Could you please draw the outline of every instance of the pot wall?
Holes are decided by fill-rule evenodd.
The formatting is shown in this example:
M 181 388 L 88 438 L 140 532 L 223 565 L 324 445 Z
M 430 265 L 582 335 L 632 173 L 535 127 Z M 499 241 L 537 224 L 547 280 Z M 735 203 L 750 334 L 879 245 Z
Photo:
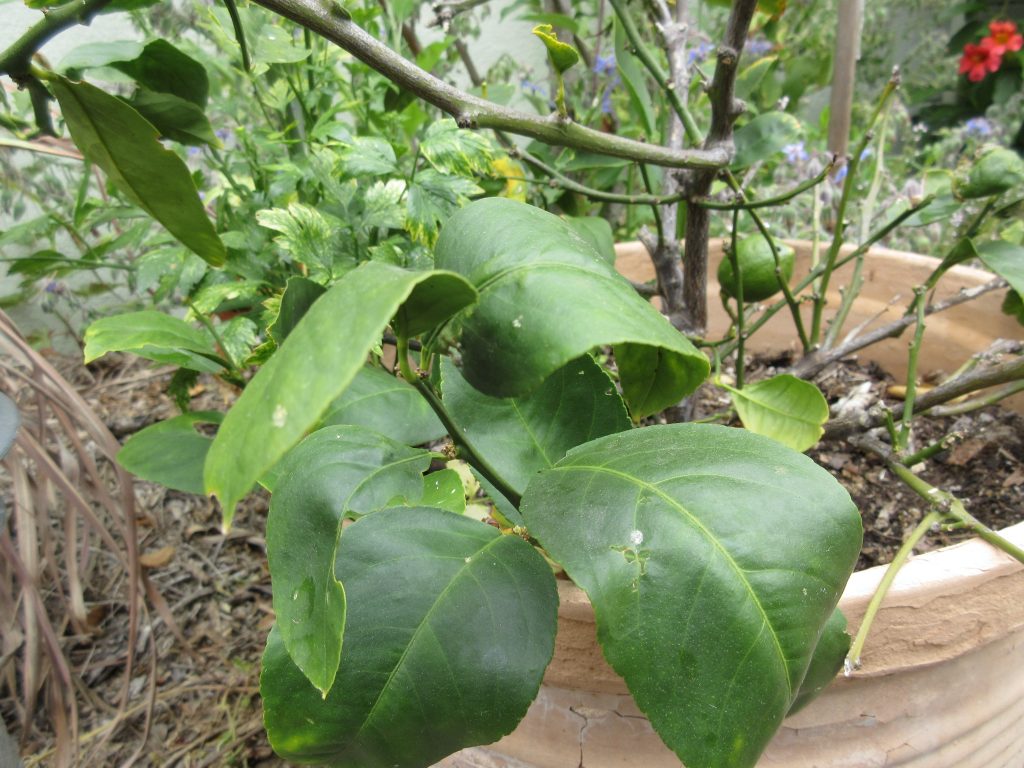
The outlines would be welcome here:
M 863 668 L 848 678 L 840 676 L 817 700 L 785 722 L 758 764 L 760 768 L 1020 768 L 1024 765 L 1024 609 L 1024 566 L 978 539 L 912 558 L 903 568 L 877 616 L 863 656 Z M 439 764 L 445 768 L 666 768 L 680 765 L 635 706 L 622 680 L 606 665 L 597 643 L 592 609 L 581 589 L 560 581 L 559 627 L 554 656 L 537 699 L 516 731 L 492 747 L 466 750 Z M 929 318 L 922 360 L 926 370 L 952 371 L 995 339 L 1020 337 L 1020 326 L 999 311 L 1001 292 Z M 866 321 L 880 325 L 899 316 L 910 299 L 912 286 L 923 281 L 937 262 L 927 257 L 876 249 L 866 262 L 864 291 L 847 327 Z M 839 604 L 855 631 L 885 566 L 854 573 Z M 862 358 L 875 360 L 899 378 L 906 372 L 906 341 L 894 338 L 862 352 Z M 754 350 L 778 350 L 790 343 L 792 325 L 788 313 L 781 312 L 755 336 Z M 624 275 L 638 281 L 653 280 L 653 271 L 641 245 L 620 245 L 617 266 Z M 989 273 L 958 266 L 939 282 L 937 301 L 990 280 Z M 724 332 L 727 321 L 713 285 L 709 287 L 711 334 Z M 808 244 L 796 242 L 798 275 L 804 273 L 810 260 Z M 1024 523 L 1001 532 L 1016 543 L 1024 546 Z M 709 273 L 714 276 L 722 244 L 712 244 Z M 1024 396 L 1009 403 L 1024 412 Z M 838 306 L 839 293 L 829 296 L 831 306 Z M 843 284 L 846 278 L 841 271 L 834 283 Z

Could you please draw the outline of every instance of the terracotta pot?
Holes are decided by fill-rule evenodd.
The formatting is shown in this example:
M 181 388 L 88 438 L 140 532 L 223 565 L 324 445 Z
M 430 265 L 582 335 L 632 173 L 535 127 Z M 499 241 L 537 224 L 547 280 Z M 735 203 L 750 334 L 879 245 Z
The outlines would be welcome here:
M 1024 764 L 1024 599 L 1024 566 L 978 539 L 912 558 L 900 573 L 874 623 L 863 657 L 863 668 L 848 678 L 840 677 L 805 710 L 786 720 L 758 765 L 791 768 L 874 768 L 884 766 L 923 768 L 1021 768 Z M 565 581 L 559 584 L 561 603 L 555 655 L 539 695 L 516 732 L 491 747 L 466 750 L 440 764 L 449 768 L 588 768 L 680 766 L 678 759 L 665 747 L 631 699 L 623 681 L 607 666 L 597 645 L 592 608 L 581 590 Z M 996 338 L 1020 337 L 1020 326 L 999 311 L 1001 296 L 994 294 L 929 319 L 922 359 L 925 369 L 954 370 L 971 354 L 984 349 Z M 878 324 L 898 316 L 909 301 L 912 286 L 923 281 L 936 262 L 927 257 L 878 249 L 870 254 L 865 271 L 865 288 L 847 327 L 872 319 Z M 884 566 L 854 573 L 839 604 L 855 630 L 884 571 Z M 862 353 L 863 358 L 876 360 L 898 378 L 906 372 L 906 340 L 895 338 Z M 643 248 L 633 243 L 619 246 L 618 269 L 635 281 L 654 278 Z M 754 349 L 775 350 L 791 341 L 791 318 L 781 312 L 756 338 Z M 992 279 L 985 271 L 957 267 L 940 282 L 939 298 Z M 714 285 L 709 287 L 712 333 L 723 331 L 726 323 Z M 804 274 L 809 256 L 808 245 L 799 243 L 795 275 Z M 1024 523 L 1004 530 L 1002 535 L 1024 546 Z M 710 274 L 714 275 L 722 248 L 712 246 Z M 1024 397 L 1010 404 L 1024 411 Z M 846 282 L 841 273 L 834 284 Z

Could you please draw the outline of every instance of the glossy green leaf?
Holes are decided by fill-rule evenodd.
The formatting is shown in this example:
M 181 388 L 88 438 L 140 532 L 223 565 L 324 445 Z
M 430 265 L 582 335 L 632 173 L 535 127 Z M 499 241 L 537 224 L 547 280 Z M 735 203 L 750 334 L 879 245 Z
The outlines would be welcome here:
M 597 347 L 613 344 L 625 399 L 634 418 L 642 418 L 677 402 L 701 383 L 709 371 L 709 362 L 580 237 L 560 218 L 522 203 L 502 198 L 488 198 L 471 203 L 453 216 L 446 225 L 435 249 L 436 266 L 465 275 L 479 290 L 481 303 L 449 324 L 459 335 L 463 375 L 473 387 L 493 397 L 520 397 L 532 391 L 559 368 Z
M 131 59 L 113 63 L 113 66 L 131 77 L 142 86 L 150 91 L 174 95 L 195 105 L 201 109 L 205 108 L 208 99 L 209 83 L 206 71 L 201 63 L 181 51 L 164 39 L 156 39 L 146 44 L 140 55 Z
M 452 469 L 443 469 L 429 474 L 424 477 L 424 484 L 423 495 L 419 501 L 419 505 L 437 508 L 463 515 L 466 509 L 466 494 L 462 479 L 458 472 Z
M 268 736 L 276 752 L 288 761 L 327 763 L 338 768 L 423 768 L 466 746 L 491 743 L 514 728 L 534 698 L 553 650 L 557 602 L 554 577 L 544 560 L 526 541 L 465 517 L 430 508 L 398 508 L 373 513 L 347 528 L 339 543 L 336 573 L 346 592 L 348 605 L 342 658 L 336 682 L 325 701 L 303 677 L 285 652 L 278 630 L 272 631 L 263 661 L 261 688 Z
M 551 63 L 559 73 L 563 73 L 579 62 L 579 54 L 573 46 L 558 39 L 557 34 L 551 24 L 539 24 L 533 28 L 532 33 L 543 42 L 548 52 Z
M 818 388 L 812 383 L 788 374 L 783 374 L 747 385 L 740 390 L 727 386 L 734 406 L 745 428 L 752 432 L 769 437 L 796 451 L 806 451 L 817 443 L 823 433 L 823 427 L 829 416 L 828 403 Z
M 803 708 L 815 698 L 831 683 L 842 668 L 851 644 L 851 639 L 847 632 L 847 621 L 845 615 L 837 608 L 827 622 L 814 652 L 810 665 L 798 693 L 787 715 L 792 715 Z
M 268 331 L 275 342 L 279 345 L 283 343 L 286 338 L 313 304 L 326 290 L 323 286 L 302 276 L 292 276 L 288 280 L 281 298 L 280 307 L 277 317 L 269 327 Z
M 393 316 L 402 322 L 411 336 L 431 329 L 476 299 L 476 290 L 458 275 L 442 272 L 412 272 L 378 262 L 367 262 L 350 272 L 314 303 L 270 360 L 255 375 L 227 415 L 208 456 L 205 472 L 207 492 L 215 494 L 222 503 L 225 527 L 229 526 L 237 502 L 325 413 L 332 402 L 349 386 Z
M 206 334 L 180 319 L 157 311 L 147 310 L 102 318 L 92 323 L 85 331 L 84 363 L 89 363 L 109 352 L 121 351 L 130 352 L 144 358 L 158 362 L 177 365 L 204 372 L 217 373 L 226 367 Z
M 453 421 L 467 434 L 477 452 L 521 495 L 537 471 L 551 467 L 572 448 L 601 436 L 631 429 L 631 423 L 623 402 L 607 373 L 589 356 L 582 356 L 557 371 L 529 395 L 520 398 L 500 399 L 487 396 L 472 388 L 447 358 L 442 361 L 442 388 L 444 405 Z
M 213 438 L 196 431 L 196 424 L 220 424 L 224 413 L 213 411 L 189 412 L 149 426 L 129 437 L 117 455 L 117 460 L 126 470 L 145 480 L 158 483 L 172 489 L 194 494 L 204 494 L 203 465 Z
M 114 62 L 122 62 L 134 59 L 141 55 L 145 46 L 140 42 L 129 40 L 119 41 L 99 41 L 82 44 L 72 49 L 62 57 L 57 67 L 58 71 L 81 70 L 106 66 Z
M 599 639 L 609 663 L 622 676 L 659 735 L 689 768 L 751 768 L 795 700 L 821 633 L 857 560 L 861 541 L 861 519 L 848 494 L 831 475 L 808 458 L 769 439 L 743 430 L 712 425 L 676 424 L 618 433 L 576 448 L 551 469 L 541 473 L 530 483 L 520 508 L 532 535 L 587 593 L 595 609 Z
M 1018 294 L 1024 295 L 1024 246 L 1000 240 L 984 243 L 977 250 L 982 262 L 987 268 L 1007 281 Z
M 345 392 L 332 402 L 321 422 L 323 426 L 330 425 L 351 424 L 365 426 L 406 445 L 418 445 L 441 438 L 446 434 L 446 430 L 421 394 L 410 384 L 378 368 L 364 365 L 358 372 Z
M 757 162 L 766 160 L 782 150 L 786 146 L 799 140 L 804 132 L 798 119 L 786 112 L 770 112 L 758 116 L 735 131 L 736 154 L 731 166 L 738 168 L 745 168 Z
M 86 158 L 103 169 L 121 192 L 160 223 L 181 242 L 213 266 L 220 266 L 225 261 L 226 251 L 204 209 L 188 168 L 178 156 L 159 143 L 157 130 L 125 102 L 87 83 L 73 82 L 58 75 L 47 80 L 58 101 L 75 143 Z
M 345 623 L 346 597 L 341 583 L 335 578 L 334 565 L 342 518 L 348 512 L 363 514 L 385 507 L 399 495 L 414 503 L 423 493 L 423 473 L 430 464 L 430 453 L 396 443 L 375 432 L 360 427 L 342 426 L 317 430 L 289 452 L 275 468 L 276 480 L 267 521 L 267 554 L 273 586 L 273 604 L 283 642 L 291 658 L 312 685 L 325 695 L 332 687 L 342 650 L 342 632 Z
M 563 218 L 577 234 L 591 245 L 599 256 L 610 264 L 614 265 L 616 257 L 614 243 L 614 236 L 611 226 L 607 220 L 598 216 L 568 217 Z
M 191 102 L 172 94 L 139 89 L 129 103 L 166 138 L 188 145 L 206 144 L 212 146 L 220 145 L 209 121 L 201 108 Z

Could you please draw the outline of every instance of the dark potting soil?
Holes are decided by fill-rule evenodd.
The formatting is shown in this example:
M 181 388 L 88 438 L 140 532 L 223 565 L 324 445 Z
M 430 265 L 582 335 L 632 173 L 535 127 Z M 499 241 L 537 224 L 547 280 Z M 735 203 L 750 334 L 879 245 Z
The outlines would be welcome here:
M 956 416 L 919 416 L 914 423 L 912 450 L 924 448 L 955 432 L 956 437 L 950 448 L 917 465 L 913 471 L 930 484 L 953 494 L 964 503 L 968 511 L 986 525 L 996 530 L 1024 521 L 1024 416 L 997 405 Z M 927 503 L 891 474 L 880 458 L 843 440 L 826 440 L 807 453 L 843 483 L 861 512 L 865 531 L 858 569 L 890 562 L 906 537 L 930 509 Z M 889 393 L 896 381 L 877 366 L 844 361 L 827 369 L 815 379 L 834 412 L 836 404 L 853 397 L 859 399 L 863 408 L 881 401 L 893 408 L 900 408 L 900 400 Z M 786 357 L 753 359 L 748 367 L 748 380 L 753 381 L 783 372 L 792 361 Z M 922 553 L 970 538 L 969 532 L 934 530 L 914 550 Z M 698 409 L 705 415 L 723 410 L 730 405 L 721 390 L 705 386 L 700 395 Z

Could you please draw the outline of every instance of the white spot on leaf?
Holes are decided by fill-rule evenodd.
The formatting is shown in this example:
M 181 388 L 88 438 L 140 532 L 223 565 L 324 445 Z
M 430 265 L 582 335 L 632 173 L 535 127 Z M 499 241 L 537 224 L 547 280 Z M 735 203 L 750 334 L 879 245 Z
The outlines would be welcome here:
M 282 405 L 278 403 L 272 415 L 272 423 L 275 428 L 284 428 L 288 414 L 287 409 Z
M 633 530 L 630 534 L 629 539 L 630 543 L 635 546 L 641 545 L 644 541 L 644 534 L 639 530 Z

